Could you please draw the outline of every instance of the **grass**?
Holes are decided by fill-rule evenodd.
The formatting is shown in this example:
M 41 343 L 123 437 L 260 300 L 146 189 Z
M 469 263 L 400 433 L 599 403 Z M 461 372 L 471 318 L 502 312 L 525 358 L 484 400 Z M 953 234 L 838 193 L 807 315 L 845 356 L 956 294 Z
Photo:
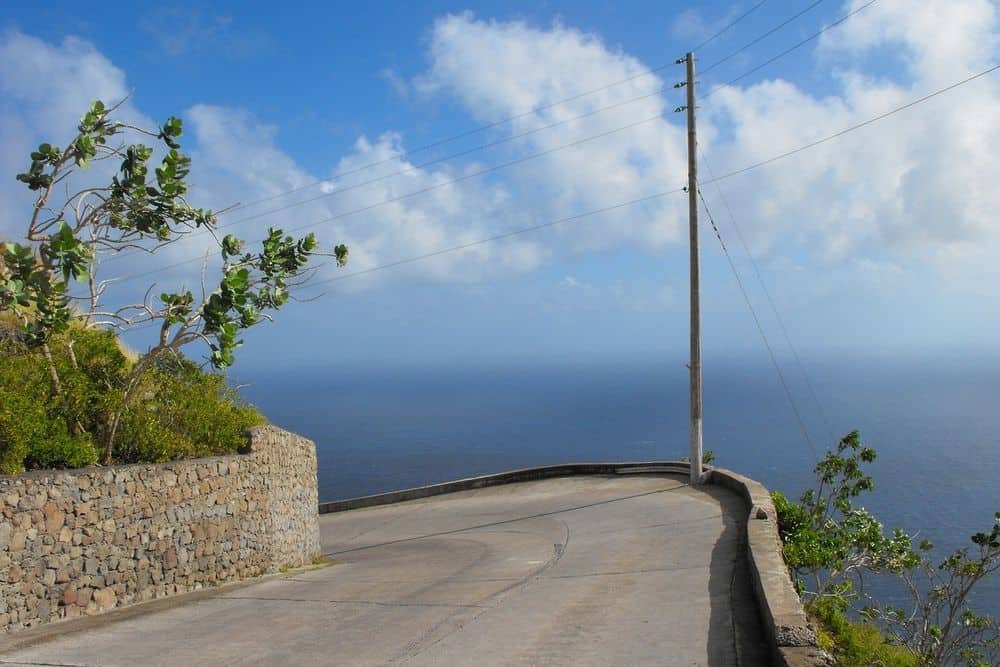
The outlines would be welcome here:
M 336 561 L 320 554 L 313 557 L 308 565 L 294 566 L 290 564 L 285 564 L 278 568 L 281 574 L 286 574 L 291 571 L 309 571 L 324 568 L 336 564 Z
M 820 647 L 835 656 L 838 667 L 920 667 L 921 663 L 918 656 L 903 646 L 890 642 L 877 627 L 870 624 L 853 621 L 831 600 L 815 600 L 807 605 L 807 611 L 819 627 L 817 633 Z

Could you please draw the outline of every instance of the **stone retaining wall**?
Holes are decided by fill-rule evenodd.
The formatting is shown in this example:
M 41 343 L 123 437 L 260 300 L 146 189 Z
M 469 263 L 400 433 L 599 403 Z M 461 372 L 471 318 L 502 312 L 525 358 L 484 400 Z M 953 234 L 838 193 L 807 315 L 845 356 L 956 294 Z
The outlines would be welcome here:
M 38 471 L 0 478 L 0 633 L 224 583 L 310 562 L 320 551 L 315 446 L 311 441 L 272 426 L 252 428 L 247 453 L 153 465 L 136 465 L 63 471 Z

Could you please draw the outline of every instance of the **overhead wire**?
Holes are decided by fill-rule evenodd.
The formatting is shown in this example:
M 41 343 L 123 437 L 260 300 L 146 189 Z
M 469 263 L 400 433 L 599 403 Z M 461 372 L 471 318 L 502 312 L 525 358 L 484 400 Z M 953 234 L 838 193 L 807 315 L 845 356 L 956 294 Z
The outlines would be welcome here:
M 352 273 L 333 277 L 311 283 L 313 285 L 327 284 L 419 261 L 448 253 L 462 250 L 521 234 L 557 225 L 626 206 L 647 201 L 671 194 L 682 192 L 684 188 L 655 193 L 649 196 L 539 224 L 510 231 L 463 244 L 444 248 L 431 252 L 405 258 Z M 833 134 L 795 149 L 720 176 L 713 176 L 709 181 L 700 181 L 701 185 L 715 183 L 747 172 L 796 154 L 871 124 L 977 79 L 999 69 L 1000 65 L 996 65 L 932 93 L 861 123 L 857 124 Z M 140 330 L 153 325 L 147 325 L 134 328 Z M 326 264 L 321 264 L 318 268 L 322 268 Z M 724 243 L 720 236 L 720 243 Z
M 757 279 L 774 315 L 785 340 L 804 379 L 811 397 L 832 441 L 836 440 L 831 424 L 815 389 L 808 372 L 792 340 L 787 328 L 760 270 L 758 263 L 754 257 L 733 212 L 728 199 L 719 182 L 714 182 L 719 197 L 722 202 L 743 249 L 750 262 Z M 714 177 L 714 173 L 709 162 L 698 146 L 701 157 L 700 162 L 704 164 L 709 173 L 710 177 Z
M 719 176 L 713 176 L 709 181 L 702 181 L 703 185 L 716 183 L 767 165 L 823 144 L 884 119 L 945 93 L 1000 69 L 1000 65 L 996 65 L 936 91 L 867 120 L 853 125 L 802 146 Z M 540 153 L 522 158 L 517 161 L 491 168 L 494 171 L 499 168 L 547 154 L 628 128 L 617 129 Z M 178 263 L 167 265 L 151 271 L 124 276 L 119 280 L 127 280 L 148 275 L 201 260 L 201 258 L 193 258 Z M 287 231 L 294 231 L 326 222 L 330 220 L 368 210 L 390 202 L 386 201 L 301 226 Z M 427 190 L 452 184 L 455 181 L 445 181 L 420 191 L 409 193 L 394 200 L 417 195 Z M 481 174 L 478 172 L 462 178 L 468 178 Z M 635 125 L 652 120 L 647 119 L 634 124 Z
M 585 217 L 683 191 L 683 188 L 654 194 L 646 197 L 540 224 L 514 230 L 475 241 L 445 248 L 415 256 L 405 258 L 357 272 L 313 282 L 313 285 L 326 284 L 407 264 L 492 242 L 513 236 L 553 226 Z M 717 183 L 721 181 L 767 165 L 779 160 L 799 153 L 891 116 L 1000 69 L 1000 65 L 995 65 L 950 85 L 872 118 L 800 147 L 719 176 L 712 176 L 709 181 L 702 181 L 701 184 Z M 703 196 L 699 190 L 700 196 L 710 218 L 714 222 Z M 149 328 L 155 324 L 139 326 L 133 330 Z M 799 414 L 800 427 L 805 424 Z M 788 395 L 787 383 L 783 383 Z M 719 234 L 719 242 L 724 243 Z M 811 447 L 815 456 L 815 448 Z M 811 437 L 806 440 L 811 443 Z M 172 267 L 163 267 L 159 270 Z
M 383 270 L 389 269 L 442 255 L 447 253 L 464 250 L 488 243 L 543 229 L 548 228 L 600 214 L 651 201 L 673 194 L 683 192 L 683 187 L 672 190 L 659 192 L 646 196 L 568 216 L 547 222 L 511 230 L 481 239 L 458 245 L 445 248 L 419 255 L 405 258 L 359 271 L 312 282 L 310 286 L 333 283 Z
M 655 200 L 669 195 L 684 192 L 684 187 L 672 190 L 664 191 L 603 207 L 529 226 L 518 228 L 469 242 L 443 248 L 418 255 L 404 258 L 351 273 L 331 277 L 320 280 L 311 281 L 307 286 L 312 287 L 336 282 L 428 259 L 450 253 L 468 249 L 493 242 L 579 220 L 596 215 Z M 137 326 L 132 330 L 136 331 L 156 326 L 154 323 Z M 318 270 L 329 264 L 325 263 L 315 268 Z M 311 299 L 320 298 L 327 294 L 323 293 Z
M 716 183 L 796 154 L 856 130 L 934 97 L 976 79 L 1000 68 L 999 65 L 990 68 L 907 104 L 869 120 L 855 125 L 794 150 L 785 152 L 768 160 L 764 160 L 720 176 L 713 176 L 707 181 L 700 181 L 702 185 Z M 357 272 L 315 282 L 316 285 L 329 283 L 350 278 L 356 275 L 366 274 L 454 251 L 504 238 L 512 234 L 503 234 L 496 237 L 490 237 L 466 244 L 442 249 L 426 254 L 406 258 Z M 587 212 L 576 216 L 515 231 L 514 233 L 522 233 L 564 222 L 606 210 L 601 208 L 597 211 Z M 615 208 L 681 191 L 683 189 L 657 193 L 641 200 L 633 200 L 614 207 Z
M 565 144 L 473 172 L 467 173 L 459 177 L 440 181 L 430 186 L 393 197 L 365 206 L 340 213 L 308 223 L 287 228 L 284 232 L 298 231 L 368 211 L 392 203 L 400 201 L 506 168 L 577 146 L 662 118 L 659 113 L 654 116 Z M 146 276 L 166 270 L 201 261 L 200 256 L 188 259 L 138 273 L 123 276 L 119 280 L 124 281 Z
M 420 169 L 523 138 L 542 131 L 573 122 L 610 110 L 653 97 L 668 90 L 668 86 L 662 86 L 654 91 L 604 106 L 574 117 L 554 122 L 549 124 L 408 167 L 371 179 L 332 190 L 311 198 L 294 202 L 280 207 L 217 225 L 211 231 L 226 228 L 279 213 L 398 176 L 414 172 Z M 791 48 L 751 71 L 756 71 L 788 54 L 876 1 L 872 1 Z M 733 26 L 764 3 L 760 2 L 699 45 L 707 44 Z M 399 158 L 395 156 L 339 174 L 335 180 Z M 104 261 L 115 262 L 144 251 L 137 249 L 110 256 Z M 746 76 L 751 72 L 746 72 L 737 78 L 719 86 L 706 95 L 702 99 Z M 578 98 L 573 96 L 536 110 L 540 111 Z M 318 184 L 328 183 L 332 179 L 324 179 L 288 192 L 286 194 Z M 632 77 L 590 92 L 598 92 L 638 77 Z M 227 209 L 226 214 L 244 208 L 248 204 Z M 206 235 L 210 230 L 194 232 L 188 236 Z M 650 69 L 647 73 L 658 72 L 669 65 Z M 277 198 L 280 194 L 251 203 L 259 203 Z M 782 27 L 802 14 L 801 12 L 777 27 Z M 513 118 L 518 118 L 534 112 L 529 112 Z M 422 149 L 410 150 L 410 155 Z M 774 28 L 765 35 L 772 33 L 778 28 Z
M 557 121 L 549 124 L 441 157 L 400 169 L 394 172 L 332 190 L 311 198 L 294 202 L 284 206 L 213 226 L 210 230 L 191 233 L 189 237 L 205 235 L 211 231 L 223 229 L 269 216 L 353 190 L 398 176 L 416 172 L 424 168 L 529 136 L 533 134 L 587 118 L 602 112 L 617 108 L 639 101 L 654 97 L 668 89 L 664 86 L 646 94 L 613 103 L 576 116 Z M 114 261 L 129 257 L 142 251 L 136 250 L 131 253 L 125 252 L 109 257 L 107 261 Z
M 833 28 L 838 26 L 876 2 L 878 0 L 872 0 L 862 5 L 793 45 L 783 51 L 763 62 L 744 72 L 738 76 L 714 87 L 707 93 L 699 97 L 700 101 L 706 99 L 720 90 L 729 87 L 765 67 L 773 63 L 814 40 Z M 701 74 L 706 73 L 702 70 Z
M 371 184 L 398 175 L 411 172 L 428 165 L 441 162 L 485 148 L 500 144 L 535 133 L 539 131 L 584 118 L 606 110 L 623 106 L 629 103 L 655 96 L 668 89 L 664 86 L 657 90 L 650 93 L 602 107 L 582 115 L 528 131 L 511 137 L 506 138 L 435 160 L 398 171 L 391 174 L 353 185 L 301 202 L 297 202 L 277 209 L 220 225 L 212 230 L 226 228 L 244 222 L 275 214 L 306 203 L 311 203 L 321 199 L 366 185 Z M 827 30 L 842 22 L 868 5 L 872 4 L 875 0 L 871 2 L 823 29 L 794 47 L 771 59 L 766 64 L 770 64 L 810 40 L 814 39 Z M 159 270 L 174 268 L 181 265 L 198 261 L 197 257 L 177 263 L 168 265 L 155 270 L 150 270 L 141 274 L 130 274 L 122 279 L 129 279 L 152 274 Z M 317 222 L 311 224 L 318 224 L 373 208 L 375 206 L 392 203 L 401 199 L 397 197 L 387 199 L 379 204 L 352 211 Z M 479 175 L 515 164 L 522 160 L 515 161 L 503 164 L 477 172 L 471 176 Z M 450 180 L 422 190 L 402 196 L 407 197 L 425 192 L 430 189 L 434 189 L 455 182 L 455 180 Z M 113 261 L 130 255 L 126 252 L 108 258 L 108 261 Z M 715 88 L 702 98 L 709 96 L 717 90 L 732 83 L 732 81 Z M 534 154 L 523 159 L 530 159 L 541 154 Z M 466 175 L 456 180 L 464 180 L 471 175 Z M 733 81 L 743 78 L 744 74 Z M 639 122 L 647 122 L 652 119 Z M 759 65 L 755 71 L 760 69 Z M 614 132 L 619 130 L 611 130 Z
M 705 74 L 716 68 L 765 39 L 769 36 L 802 16 L 821 4 L 825 0 L 815 0 L 810 5 L 746 44 L 706 67 L 700 73 Z
M 694 52 L 709 44 L 747 17 L 763 5 L 766 0 L 762 0 L 751 7 L 745 12 L 737 17 L 729 23 L 713 34 L 706 38 L 698 44 L 688 49 L 688 52 Z
M 587 96 L 601 92 L 622 84 L 650 75 L 671 67 L 673 63 L 669 63 L 651 68 L 637 74 L 541 106 L 535 107 L 530 110 L 507 116 L 499 120 L 472 128 L 468 130 L 412 148 L 407 151 L 410 156 L 487 130 L 502 126 L 512 122 Z M 329 181 L 331 179 L 318 179 L 310 183 L 249 202 L 239 204 L 227 210 L 228 213 L 276 199 Z M 738 16 L 690 50 L 700 49 L 718 38 L 765 4 L 766 0 L 762 0 Z M 342 178 L 393 161 L 394 157 L 375 161 L 338 174 L 336 178 Z
M 746 288 L 719 230 L 699 185 L 697 189 L 697 194 L 709 219 L 712 228 L 718 240 L 754 322 L 782 386 L 787 399 L 806 442 L 815 460 L 819 460 L 818 453 L 792 394 L 789 386 L 760 320 L 750 299 Z

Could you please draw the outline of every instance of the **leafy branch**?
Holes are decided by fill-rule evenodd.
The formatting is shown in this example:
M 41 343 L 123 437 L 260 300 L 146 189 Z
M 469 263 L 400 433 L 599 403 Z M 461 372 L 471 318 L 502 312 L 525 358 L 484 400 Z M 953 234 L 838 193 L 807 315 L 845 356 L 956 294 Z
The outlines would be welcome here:
M 773 494 L 786 563 L 795 578 L 799 594 L 819 610 L 834 610 L 842 614 L 856 601 L 865 574 L 895 574 L 903 583 L 913 603 L 908 610 L 890 605 L 871 604 L 860 611 L 863 619 L 887 630 L 894 640 L 927 666 L 962 664 L 978 667 L 1000 664 L 1000 637 L 996 620 L 971 609 L 968 599 L 975 586 L 1000 569 L 1000 511 L 991 530 L 974 534 L 971 540 L 976 549 L 960 548 L 936 565 L 928 557 L 934 545 L 924 539 L 914 548 L 914 537 L 898 529 L 887 537 L 882 526 L 870 513 L 853 505 L 856 498 L 875 487 L 872 479 L 862 468 L 876 459 L 876 451 L 861 444 L 859 433 L 853 430 L 815 467 L 816 487 L 803 493 L 798 503 L 792 503 L 779 491 Z M 812 591 L 807 588 L 806 578 L 812 581 Z
M 971 609 L 969 597 L 975 586 L 995 573 L 1000 567 L 1000 511 L 994 515 L 994 524 L 989 532 L 978 532 L 970 537 L 974 547 L 959 548 L 935 565 L 928 555 L 934 546 L 926 540 L 918 546 L 923 555 L 917 565 L 901 572 L 900 576 L 911 599 L 910 610 L 890 605 L 871 605 L 862 611 L 863 617 L 883 624 L 898 641 L 922 657 L 927 665 L 945 665 L 962 662 L 972 667 L 989 667 L 1000 663 L 1000 627 L 994 618 Z
M 800 595 L 811 597 L 831 596 L 847 600 L 854 597 L 855 584 L 861 584 L 864 572 L 886 572 L 897 573 L 915 564 L 918 558 L 911 548 L 911 537 L 899 530 L 887 537 L 881 523 L 866 510 L 854 506 L 854 499 L 863 493 L 874 489 L 874 481 L 863 470 L 862 465 L 872 463 L 876 458 L 876 451 L 862 444 L 858 431 L 852 431 L 839 441 L 836 452 L 830 452 L 815 466 L 816 488 L 804 491 L 798 503 L 792 503 L 780 492 L 773 493 L 786 562 L 795 576 Z M 812 590 L 807 590 L 806 577 L 812 581 Z

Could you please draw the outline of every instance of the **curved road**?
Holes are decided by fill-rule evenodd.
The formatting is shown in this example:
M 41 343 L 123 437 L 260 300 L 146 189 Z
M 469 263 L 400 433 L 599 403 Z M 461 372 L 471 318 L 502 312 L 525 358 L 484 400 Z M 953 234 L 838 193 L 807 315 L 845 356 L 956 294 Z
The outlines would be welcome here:
M 0 664 L 51 665 L 574 665 L 767 665 L 740 546 L 744 508 L 738 496 L 712 485 L 695 491 L 678 477 L 620 475 L 575 477 L 513 484 L 320 517 L 323 547 L 333 566 L 275 577 L 247 586 L 99 619 L 13 652 L 0 653 Z

